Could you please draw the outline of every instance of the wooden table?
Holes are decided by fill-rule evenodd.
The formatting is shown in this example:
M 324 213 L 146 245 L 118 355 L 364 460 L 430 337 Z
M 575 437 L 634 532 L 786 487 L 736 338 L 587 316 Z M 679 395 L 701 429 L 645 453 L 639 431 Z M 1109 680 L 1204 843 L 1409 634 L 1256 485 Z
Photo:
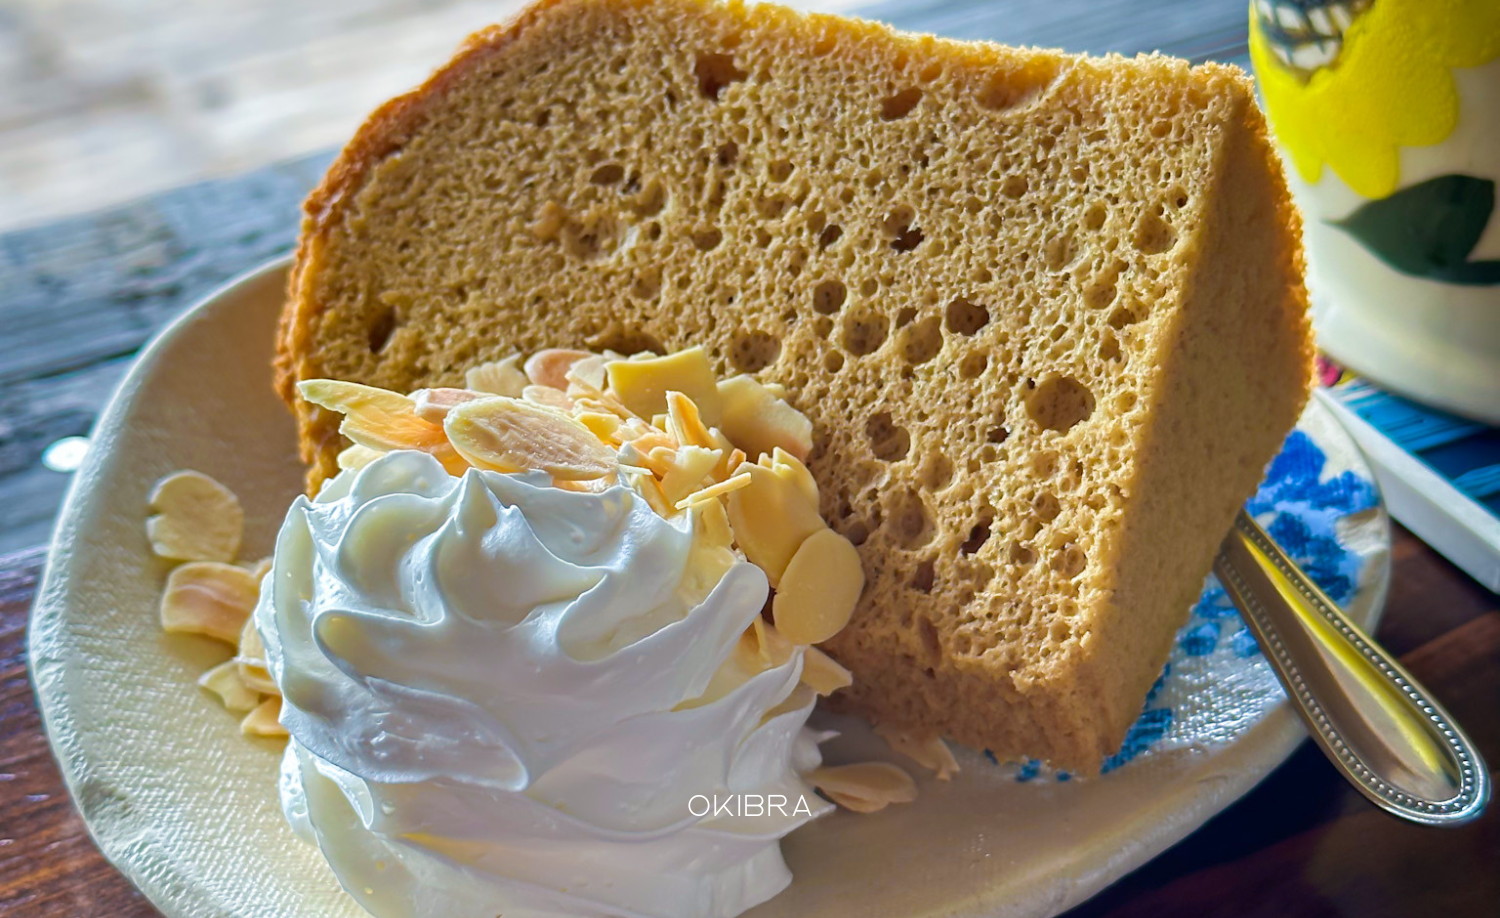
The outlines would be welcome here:
M 295 236 L 297 203 L 327 163 L 328 152 L 315 152 L 236 178 L 182 188 L 111 210 L 0 236 L 0 918 L 106 915 L 127 918 L 157 914 L 97 852 L 69 801 L 45 741 L 25 668 L 25 627 L 49 527 L 68 477 L 41 465 L 43 450 L 59 438 L 84 434 L 134 353 L 160 325 L 227 278 L 287 250 Z M 1436 830 L 1403 825 L 1375 810 L 1337 776 L 1316 750 L 1306 745 L 1257 789 L 1181 844 L 1073 913 L 1077 915 L 1415 916 L 1495 918 L 1500 912 L 1500 806 L 1467 828 Z M 1391 599 L 1378 635 L 1464 724 L 1490 762 L 1500 762 L 1500 602 L 1403 530 L 1396 530 Z M 1244 60 L 1244 0 L 1219 0 L 1203 5 L 1136 0 L 889 1 L 862 10 L 910 28 L 1099 52 L 1161 49 L 1196 59 Z M 0 142 L 0 210 L 43 199 L 48 173 L 7 173 L 7 147 Z M 343 0 L 326 4 L 276 3 L 277 16 L 362 6 L 410 12 L 420 5 Z M 99 206 L 119 191 L 95 181 L 91 199 Z M 0 51 L 17 20 L 0 14 Z M 306 151 L 294 145 L 273 147 L 279 156 Z M 14 108 L 0 89 L 0 116 Z M 73 0 L 73 13 L 101 0 Z M 280 33 L 288 43 L 301 33 L 287 26 Z M 39 9 L 39 0 L 0 0 Z M 182 177 L 207 175 L 190 164 Z M 16 124 L 0 117 L 0 132 Z

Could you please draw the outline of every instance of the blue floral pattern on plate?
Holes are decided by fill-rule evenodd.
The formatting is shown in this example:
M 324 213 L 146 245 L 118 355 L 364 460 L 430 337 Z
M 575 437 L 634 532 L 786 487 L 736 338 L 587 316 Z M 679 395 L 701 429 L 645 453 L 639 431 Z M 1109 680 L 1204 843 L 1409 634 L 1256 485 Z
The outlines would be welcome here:
M 1106 759 L 1101 770 L 1106 774 L 1155 751 L 1232 741 L 1284 697 L 1256 642 L 1217 579 L 1210 574 L 1186 625 L 1180 630 L 1169 662 L 1148 694 L 1142 714 L 1128 732 L 1120 750 Z M 1378 491 L 1348 442 L 1307 422 L 1306 416 L 1268 468 L 1265 480 L 1245 508 L 1336 602 L 1347 605 L 1365 585 L 1372 560 L 1371 541 L 1383 543 L 1384 524 Z M 1016 781 L 1069 780 L 1071 776 L 1032 760 L 1000 766 L 1012 770 Z M 1380 531 L 1382 538 L 1371 539 L 1370 528 Z

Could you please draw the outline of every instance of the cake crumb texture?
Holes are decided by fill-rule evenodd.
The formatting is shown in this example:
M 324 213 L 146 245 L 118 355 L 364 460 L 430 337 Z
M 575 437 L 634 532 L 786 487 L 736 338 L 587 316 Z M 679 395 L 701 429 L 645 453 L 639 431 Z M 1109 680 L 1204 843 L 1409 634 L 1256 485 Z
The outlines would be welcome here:
M 855 673 L 842 704 L 892 727 L 1088 772 L 1119 746 L 1187 615 L 1220 539 L 1304 405 L 1312 360 L 1297 218 L 1246 77 L 1236 68 L 1153 56 L 1093 58 L 897 34 L 879 25 L 774 8 L 675 0 L 544 0 L 510 23 L 478 33 L 425 85 L 374 112 L 310 198 L 278 344 L 278 388 L 296 412 L 311 487 L 336 471 L 337 418 L 294 398 L 297 380 L 328 376 L 397 390 L 462 385 L 467 368 L 546 346 L 665 352 L 703 344 L 722 374 L 746 373 L 781 384 L 814 425 L 813 469 L 829 524 L 857 545 L 868 583 L 852 622 L 824 648 Z

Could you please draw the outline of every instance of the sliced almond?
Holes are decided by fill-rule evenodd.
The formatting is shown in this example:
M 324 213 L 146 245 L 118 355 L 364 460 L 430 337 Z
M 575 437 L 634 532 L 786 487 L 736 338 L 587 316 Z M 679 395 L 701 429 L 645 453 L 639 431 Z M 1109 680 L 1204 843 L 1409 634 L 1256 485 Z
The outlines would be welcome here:
M 574 407 L 572 399 L 564 392 L 553 387 L 538 385 L 531 385 L 523 388 L 522 397 L 525 401 L 541 406 L 555 409 L 565 412 L 571 411 Z
M 622 424 L 620 419 L 617 415 L 586 410 L 575 413 L 574 417 L 603 442 L 621 443 L 619 436 L 622 431 Z
M 803 776 L 817 789 L 839 805 L 856 812 L 873 813 L 892 803 L 909 803 L 916 799 L 916 786 L 910 775 L 897 766 L 883 762 L 868 762 L 840 766 L 820 767 Z
M 723 380 L 717 384 L 721 402 L 721 427 L 732 443 L 745 451 L 752 460 L 779 447 L 803 461 L 812 449 L 812 425 L 810 420 L 765 386 L 749 376 L 740 375 Z
M 231 659 L 212 668 L 201 675 L 197 681 L 198 685 L 217 696 L 226 709 L 233 713 L 244 714 L 255 708 L 260 702 L 259 693 L 246 685 L 240 677 L 235 661 Z
M 601 355 L 590 354 L 571 365 L 564 376 L 567 382 L 566 390 L 571 397 L 599 397 L 607 387 L 607 375 L 605 369 L 609 359 Z
M 258 584 L 245 568 L 219 562 L 189 562 L 172 569 L 159 605 L 162 628 L 169 632 L 196 633 L 220 640 L 233 646 L 238 644 L 245 623 L 258 599 Z
M 241 731 L 243 735 L 272 737 L 285 737 L 289 734 L 279 722 L 279 716 L 282 700 L 278 695 L 266 699 L 245 716 L 241 722 Z
M 584 359 L 595 356 L 590 352 L 555 348 L 539 351 L 526 360 L 524 367 L 525 375 L 536 385 L 550 387 L 561 391 L 566 389 L 568 385 L 567 373 L 575 364 Z
M 661 488 L 666 499 L 674 505 L 703 487 L 705 481 L 720 463 L 723 455 L 717 450 L 710 450 L 695 446 L 685 446 L 671 453 L 672 459 L 661 478 Z
M 632 486 L 658 515 L 664 518 L 669 518 L 675 515 L 677 511 L 671 503 L 667 502 L 655 477 L 651 475 L 639 475 L 631 482 Z
M 241 632 L 234 662 L 239 676 L 244 683 L 258 692 L 269 694 L 280 694 L 280 690 L 270 675 L 266 662 L 266 651 L 254 623 L 254 615 L 248 617 Z
M 635 414 L 646 419 L 667 411 L 666 392 L 675 391 L 683 393 L 695 403 L 706 426 L 716 426 L 719 418 L 719 398 L 716 378 L 705 352 L 699 346 L 661 357 L 612 361 L 605 366 L 610 390 Z
M 489 396 L 485 393 L 468 389 L 454 388 L 430 388 L 414 391 L 411 396 L 415 413 L 420 417 L 431 422 L 440 424 L 448 411 L 460 404 Z
M 298 391 L 307 402 L 345 415 L 339 431 L 354 443 L 379 451 L 410 449 L 428 452 L 441 460 L 450 473 L 460 474 L 463 468 L 448 442 L 442 426 L 417 415 L 415 402 L 410 397 L 375 387 L 329 379 L 313 379 L 298 383 Z
M 443 425 L 453 446 L 462 457 L 477 467 L 505 472 L 540 469 L 560 480 L 577 481 L 603 478 L 615 469 L 615 452 L 579 422 L 560 412 L 511 398 L 493 397 L 466 403 L 450 411 Z
M 789 639 L 799 644 L 816 644 L 831 638 L 847 625 L 864 585 L 864 577 L 859 557 L 853 545 L 841 535 L 825 528 L 808 537 L 793 556 L 781 578 L 772 605 L 772 617 L 779 630 Z
M 764 668 L 771 668 L 783 665 L 789 660 L 796 646 L 777 630 L 773 624 L 759 616 L 753 620 L 749 632 L 754 636 L 756 652 Z
M 725 480 L 716 482 L 684 497 L 675 503 L 677 509 L 682 510 L 703 501 L 715 499 L 742 489 L 751 484 L 751 475 L 747 472 L 732 476 Z
M 682 445 L 692 445 L 711 449 L 716 447 L 715 438 L 703 422 L 697 405 L 684 393 L 673 390 L 667 393 L 668 419 L 668 432 Z
M 500 360 L 485 363 L 468 370 L 465 376 L 465 384 L 468 389 L 489 394 L 511 397 L 520 397 L 522 391 L 528 383 L 528 379 L 520 366 L 521 355 L 513 354 Z
M 351 445 L 340 452 L 336 458 L 337 465 L 342 470 L 357 470 L 363 468 L 375 460 L 385 455 L 384 451 L 372 449 L 356 443 Z
M 804 651 L 804 661 L 801 682 L 807 685 L 820 695 L 825 697 L 851 685 L 853 681 L 851 672 L 815 646 L 807 646 Z
M 146 520 L 146 530 L 154 552 L 161 557 L 173 560 L 226 562 L 233 560 L 239 548 L 242 536 L 244 514 L 237 497 L 226 487 L 211 477 L 196 471 L 184 470 L 170 474 L 157 482 L 148 499 L 153 514 Z
M 893 750 L 912 759 L 925 768 L 934 772 L 938 780 L 947 781 L 961 769 L 951 751 L 941 737 L 934 734 L 921 738 L 911 733 L 883 725 L 876 725 L 874 732 L 883 738 Z
M 826 527 L 819 514 L 816 496 L 809 499 L 803 477 L 812 482 L 803 465 L 788 454 L 780 453 L 788 461 L 766 456 L 764 464 L 742 464 L 735 475 L 750 474 L 750 485 L 728 496 L 728 512 L 737 543 L 749 561 L 762 568 L 773 586 L 777 586 L 790 560 L 806 538 Z

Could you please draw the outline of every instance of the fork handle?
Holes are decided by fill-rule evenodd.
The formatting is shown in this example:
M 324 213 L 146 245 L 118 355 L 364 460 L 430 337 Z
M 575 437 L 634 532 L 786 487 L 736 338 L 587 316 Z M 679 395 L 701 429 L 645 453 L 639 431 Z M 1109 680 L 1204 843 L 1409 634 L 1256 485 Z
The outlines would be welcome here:
M 1427 825 L 1457 825 L 1477 817 L 1489 799 L 1490 781 L 1486 765 L 1468 737 L 1426 690 L 1355 623 L 1282 551 L 1255 520 L 1242 510 L 1214 561 L 1214 570 L 1243 616 L 1315 741 L 1339 770 L 1370 800 L 1396 816 Z

